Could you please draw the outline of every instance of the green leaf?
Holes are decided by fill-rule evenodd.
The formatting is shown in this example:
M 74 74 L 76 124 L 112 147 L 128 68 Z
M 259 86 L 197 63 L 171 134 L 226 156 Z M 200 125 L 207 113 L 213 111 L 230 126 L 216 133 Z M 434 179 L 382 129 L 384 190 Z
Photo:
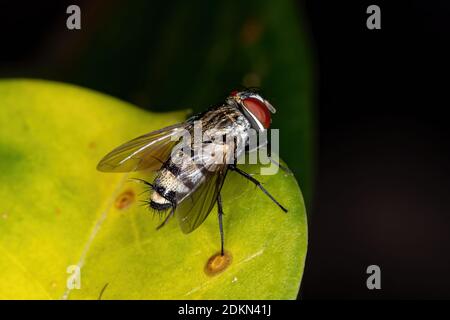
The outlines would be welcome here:
M 208 275 L 205 270 L 208 259 L 219 251 L 220 245 L 216 208 L 200 228 L 188 235 L 183 234 L 175 220 L 160 230 L 155 231 L 160 219 L 138 202 L 147 196 L 141 184 L 128 181 L 129 176 L 151 179 L 149 175 L 101 173 L 95 170 L 98 160 L 114 147 L 136 136 L 183 120 L 188 113 L 150 113 L 111 97 L 70 85 L 34 80 L 2 80 L 0 84 L 0 268 L 0 298 L 33 299 L 190 299 L 296 299 L 302 275 L 307 244 L 306 216 L 302 195 L 294 178 L 280 171 L 274 176 L 258 176 L 266 188 L 290 211 L 286 215 L 255 187 L 240 176 L 230 174 L 223 189 L 224 211 L 225 248 L 231 257 L 231 263 L 220 274 Z M 67 289 L 68 273 L 67 268 L 73 264 L 81 267 L 81 289 Z

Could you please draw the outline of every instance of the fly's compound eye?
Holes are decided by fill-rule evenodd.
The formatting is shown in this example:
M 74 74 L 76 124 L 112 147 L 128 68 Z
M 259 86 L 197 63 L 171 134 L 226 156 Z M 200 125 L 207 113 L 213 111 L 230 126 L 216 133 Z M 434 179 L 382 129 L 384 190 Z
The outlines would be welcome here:
M 271 115 L 269 110 L 265 103 L 258 99 L 256 98 L 251 97 L 247 98 L 245 98 L 242 102 L 245 108 L 250 114 L 258 123 L 262 125 L 264 129 L 268 129 L 270 125 L 271 121 Z

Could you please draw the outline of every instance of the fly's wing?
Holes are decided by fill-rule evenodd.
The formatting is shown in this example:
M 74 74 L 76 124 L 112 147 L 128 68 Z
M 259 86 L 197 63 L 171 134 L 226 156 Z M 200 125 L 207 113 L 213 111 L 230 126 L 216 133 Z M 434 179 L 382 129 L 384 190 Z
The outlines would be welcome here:
M 137 171 L 146 169 L 151 170 L 156 170 L 160 168 L 162 163 L 167 160 L 172 149 L 179 140 L 175 139 L 181 135 L 190 122 L 185 122 L 154 131 L 134 139 L 118 147 L 109 153 L 101 160 L 97 166 L 98 171 L 111 172 L 124 172 Z
M 226 176 L 227 170 L 227 165 L 219 165 L 215 171 L 202 170 L 205 176 L 203 182 L 188 196 L 182 200 L 177 207 L 176 212 L 181 228 L 184 233 L 189 233 L 193 231 L 202 224 L 207 217 L 214 206 Z

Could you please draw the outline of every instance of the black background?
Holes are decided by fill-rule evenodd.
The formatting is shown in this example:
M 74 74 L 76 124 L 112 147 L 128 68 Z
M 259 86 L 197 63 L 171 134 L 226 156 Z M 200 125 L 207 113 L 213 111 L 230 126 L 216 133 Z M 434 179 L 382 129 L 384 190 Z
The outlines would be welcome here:
M 450 3 L 443 1 L 363 1 L 353 2 L 310 0 L 298 2 L 298 6 L 304 8 L 311 33 L 318 68 L 316 97 L 318 110 L 318 161 L 313 203 L 309 218 L 309 249 L 300 297 L 304 299 L 329 298 L 450 298 L 450 201 L 448 123 L 448 68 L 450 29 Z M 0 65 L 4 76 L 16 75 L 33 63 L 52 23 L 67 6 L 64 2 L 58 3 L 4 3 L 0 12 L 1 36 Z M 382 289 L 370 291 L 366 287 L 366 267 L 372 264 L 380 265 L 382 275 Z M 381 7 L 382 30 L 368 30 L 366 26 L 366 7 L 374 3 Z M 41 19 L 36 24 L 36 11 Z
M 302 288 L 302 298 L 450 298 L 450 238 L 449 173 L 448 76 L 450 3 L 442 1 L 414 1 L 368 2 L 357 4 L 351 2 L 307 1 L 306 6 L 319 59 L 319 90 L 320 120 L 319 165 L 313 213 L 310 217 L 310 234 L 308 258 Z M 370 4 L 379 4 L 382 15 L 382 30 L 365 29 L 365 9 Z M 369 291 L 366 287 L 366 267 L 371 264 L 379 265 L 382 273 L 382 290 Z

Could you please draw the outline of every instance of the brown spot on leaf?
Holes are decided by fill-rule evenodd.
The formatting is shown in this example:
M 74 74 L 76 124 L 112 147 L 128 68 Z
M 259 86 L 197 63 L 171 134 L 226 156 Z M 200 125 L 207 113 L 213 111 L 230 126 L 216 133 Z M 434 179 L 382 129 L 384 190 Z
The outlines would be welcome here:
M 88 148 L 91 149 L 95 149 L 97 146 L 98 145 L 94 142 L 92 141 L 88 144 Z
M 117 208 L 121 210 L 128 208 L 134 201 L 135 197 L 135 193 L 131 190 L 127 190 L 120 194 L 116 199 L 115 204 L 116 208 Z
M 204 270 L 207 275 L 212 276 L 216 275 L 222 272 L 231 264 L 232 260 L 231 254 L 230 253 L 225 251 L 223 257 L 220 252 L 210 257 L 205 266 Z

